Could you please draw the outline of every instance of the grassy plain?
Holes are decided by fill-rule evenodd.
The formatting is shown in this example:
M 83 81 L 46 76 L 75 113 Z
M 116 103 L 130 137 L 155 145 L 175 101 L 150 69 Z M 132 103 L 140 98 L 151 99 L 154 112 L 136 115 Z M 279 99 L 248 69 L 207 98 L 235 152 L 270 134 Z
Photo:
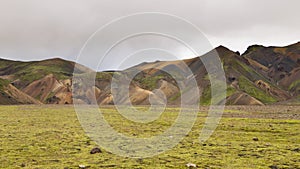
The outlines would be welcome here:
M 94 142 L 87 137 L 82 129 L 72 106 L 0 106 L 0 168 L 79 168 L 79 165 L 84 165 L 88 168 L 187 168 L 186 163 L 194 163 L 200 168 L 294 168 L 300 168 L 300 107 L 294 106 L 267 106 L 263 107 L 247 106 L 235 106 L 227 107 L 217 129 L 209 140 L 200 144 L 198 140 L 199 134 L 207 113 L 207 108 L 202 108 L 198 115 L 197 121 L 191 131 L 177 146 L 172 149 L 152 158 L 138 159 L 127 158 L 118 156 L 106 151 L 101 147 L 102 153 L 94 154 L 90 154 L 90 150 L 97 146 Z M 147 124 L 139 124 L 126 120 L 112 107 L 106 107 L 102 109 L 107 121 L 118 131 L 133 137 L 147 137 L 161 133 L 173 123 L 177 116 L 178 108 L 167 108 L 166 112 L 155 122 Z M 252 139 L 257 137 L 258 141 Z

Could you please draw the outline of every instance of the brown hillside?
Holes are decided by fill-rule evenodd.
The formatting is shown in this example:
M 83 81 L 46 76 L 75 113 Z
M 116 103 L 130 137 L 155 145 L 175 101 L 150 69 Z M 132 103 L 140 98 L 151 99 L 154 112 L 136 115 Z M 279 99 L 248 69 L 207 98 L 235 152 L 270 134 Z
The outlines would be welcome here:
M 67 104 L 71 104 L 72 102 L 71 84 L 71 80 L 61 80 L 59 81 L 55 78 L 53 74 L 50 74 L 39 80 L 37 80 L 33 82 L 24 88 L 23 91 L 24 92 L 34 98 L 44 103 L 48 103 Z
M 200 58 L 208 58 L 215 53 L 219 54 L 225 72 L 227 87 L 227 104 L 261 105 L 266 104 L 287 103 L 291 100 L 298 100 L 300 93 L 300 42 L 295 44 L 283 47 L 267 47 L 256 45 L 250 46 L 244 54 L 240 55 L 239 52 L 234 52 L 223 46 L 220 46 L 204 55 L 199 57 L 184 60 L 170 61 L 159 61 L 147 63 L 146 62 L 122 71 L 114 72 L 100 72 L 96 73 L 95 87 L 88 84 L 84 86 L 84 78 L 80 79 L 76 82 L 72 82 L 73 70 L 79 77 L 89 75 L 93 71 L 83 66 L 77 65 L 74 70 L 75 63 L 56 58 L 42 61 L 26 62 L 12 61 L 0 59 L 0 78 L 5 80 L 0 82 L 0 104 L 23 104 L 27 103 L 64 104 L 69 104 L 73 103 L 72 86 L 77 92 L 74 96 L 75 103 L 80 103 L 93 104 L 94 101 L 101 105 L 114 104 L 114 102 L 121 104 L 127 104 L 131 103 L 137 105 L 148 104 L 152 103 L 157 104 L 161 104 L 165 102 L 172 105 L 179 105 L 181 102 L 181 97 L 183 93 L 199 91 L 201 96 L 200 102 L 204 105 L 210 104 L 211 94 L 210 78 L 205 67 Z M 129 84 L 128 98 L 126 95 L 125 84 Z M 120 83 L 116 86 L 111 86 L 113 79 Z M 131 72 L 140 72 L 134 77 L 130 77 Z M 198 87 L 194 88 L 191 85 L 195 79 Z M 198 98 L 190 98 L 190 101 L 198 100 Z
M 10 84 L 7 85 L 7 86 L 3 88 L 3 90 L 0 95 L 0 104 L 8 105 L 13 104 L 42 104 L 42 103 L 28 95 L 19 90 L 12 85 Z

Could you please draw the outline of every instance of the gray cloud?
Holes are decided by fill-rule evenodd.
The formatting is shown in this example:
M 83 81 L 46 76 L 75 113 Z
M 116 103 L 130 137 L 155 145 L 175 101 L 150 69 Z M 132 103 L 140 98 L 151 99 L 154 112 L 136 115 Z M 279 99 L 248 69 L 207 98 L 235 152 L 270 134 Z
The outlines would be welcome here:
M 300 1 L 296 0 L 227 0 L 189 0 L 185 1 L 163 0 L 126 0 L 122 1 L 118 0 L 53 0 L 49 1 L 35 0 L 1 0 L 0 13 L 0 57 L 21 60 L 38 60 L 58 56 L 74 61 L 80 49 L 91 34 L 99 28 L 113 19 L 126 15 L 139 12 L 161 12 L 173 14 L 184 18 L 190 21 L 199 27 L 211 42 L 213 46 L 224 45 L 234 50 L 244 51 L 248 45 L 256 43 L 266 45 L 285 45 L 300 41 L 300 22 L 298 22 Z

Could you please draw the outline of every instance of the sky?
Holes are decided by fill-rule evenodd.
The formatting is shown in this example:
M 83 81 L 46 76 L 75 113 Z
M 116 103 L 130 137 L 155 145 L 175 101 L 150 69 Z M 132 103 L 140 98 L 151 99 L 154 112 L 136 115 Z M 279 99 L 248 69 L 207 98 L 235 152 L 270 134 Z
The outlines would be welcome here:
M 268 46 L 284 46 L 300 41 L 300 24 L 299 20 L 300 12 L 299 8 L 300 4 L 300 0 L 196 0 L 91 0 L 53 0 L 49 1 L 43 0 L 0 0 L 1 4 L 0 9 L 0 58 L 28 61 L 31 60 L 41 60 L 49 58 L 58 57 L 74 61 L 78 61 L 78 57 L 81 50 L 89 38 L 100 28 L 115 19 L 136 13 L 149 12 L 165 13 L 177 16 L 184 19 L 198 27 L 210 43 L 213 48 L 222 45 L 234 51 L 240 51 L 242 54 L 250 45 L 257 44 Z M 179 46 L 173 45 L 173 48 L 168 49 L 169 53 L 165 50 L 149 52 L 142 51 L 138 57 L 134 54 L 129 55 L 135 58 L 128 61 L 125 65 L 111 64 L 119 61 L 126 62 L 126 56 L 122 56 L 122 47 L 112 56 L 107 57 L 99 69 L 100 70 L 124 68 L 142 61 L 147 61 L 179 58 L 180 59 L 191 57 L 187 50 L 179 50 Z M 152 43 L 148 43 L 147 48 L 151 48 L 151 44 L 173 44 L 172 40 L 158 39 L 155 37 L 149 38 L 149 36 L 139 40 L 134 38 L 126 42 L 123 46 L 144 42 L 151 39 Z M 143 24 L 149 22 L 146 19 L 138 24 Z M 100 40 L 98 45 L 102 46 L 103 40 Z M 184 33 L 185 30 L 180 30 Z

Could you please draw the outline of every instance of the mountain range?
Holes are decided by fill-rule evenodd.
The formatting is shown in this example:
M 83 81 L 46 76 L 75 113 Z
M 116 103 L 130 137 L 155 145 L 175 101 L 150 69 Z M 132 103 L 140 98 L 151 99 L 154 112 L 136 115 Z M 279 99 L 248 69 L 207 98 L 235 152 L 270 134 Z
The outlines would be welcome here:
M 85 88 L 80 86 L 79 82 L 72 82 L 73 72 L 80 74 L 84 74 L 88 68 L 83 66 L 75 66 L 74 62 L 64 60 L 57 58 L 40 61 L 23 62 L 0 59 L 0 105 L 25 104 L 72 104 L 73 102 L 91 104 L 95 101 L 100 105 L 110 105 L 117 101 L 126 104 L 130 102 L 135 105 L 146 105 L 150 104 L 149 98 L 152 97 L 159 101 L 161 96 L 156 89 L 163 92 L 166 100 L 169 105 L 179 105 L 182 92 L 187 92 L 179 90 L 179 84 L 171 75 L 162 70 L 172 69 L 174 71 L 182 72 L 186 71 L 183 62 L 192 72 L 193 76 L 196 80 L 201 96 L 200 105 L 210 105 L 211 93 L 210 81 L 205 67 L 199 57 L 195 58 L 175 61 L 159 61 L 140 64 L 122 71 L 97 72 L 94 86 Z M 250 46 L 244 53 L 234 52 L 223 46 L 220 46 L 215 49 L 218 53 L 222 62 L 226 77 L 227 91 L 226 104 L 231 105 L 255 105 L 278 104 L 300 104 L 300 42 L 284 47 L 268 47 L 257 45 Z M 121 79 L 126 79 L 127 74 L 133 71 L 139 71 L 129 84 L 129 98 L 123 97 L 113 98 L 112 90 L 118 90 L 111 87 L 112 79 L 117 77 Z M 78 92 L 75 97 L 72 95 L 72 91 L 75 87 Z

